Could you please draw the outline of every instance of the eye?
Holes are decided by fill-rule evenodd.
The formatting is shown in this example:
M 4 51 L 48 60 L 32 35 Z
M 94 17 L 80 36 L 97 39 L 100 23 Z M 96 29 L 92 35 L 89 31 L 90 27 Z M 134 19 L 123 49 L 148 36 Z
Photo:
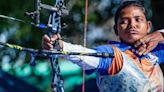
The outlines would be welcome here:
M 128 24 L 129 22 L 129 20 L 127 19 L 121 19 L 120 22 L 120 24 Z
M 144 20 L 140 17 L 138 17 L 134 19 L 138 22 L 142 22 Z

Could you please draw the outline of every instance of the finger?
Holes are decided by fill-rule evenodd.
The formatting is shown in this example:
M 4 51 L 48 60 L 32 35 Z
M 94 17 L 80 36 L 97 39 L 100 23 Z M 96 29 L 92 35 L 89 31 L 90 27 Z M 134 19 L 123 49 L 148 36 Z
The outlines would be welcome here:
M 49 43 L 47 45 L 47 50 L 49 50 L 53 49 L 53 45 Z
M 151 42 L 152 43 L 148 43 L 150 44 L 148 45 L 146 50 L 143 54 L 145 55 L 153 50 L 157 45 L 157 43 Z
M 149 35 L 148 35 L 139 40 L 135 43 L 134 47 L 137 47 L 141 45 L 142 44 L 150 42 L 152 39 L 155 39 L 151 37 L 153 36 Z
M 134 45 L 135 49 L 136 48 L 140 46 L 145 44 L 146 42 L 143 40 L 145 39 L 141 39 L 137 41 Z
M 57 35 L 59 40 L 63 39 L 62 38 L 60 34 L 58 33 Z
M 52 35 L 50 39 L 52 42 L 56 41 L 58 38 L 59 37 L 55 34 L 56 35 Z
M 141 44 L 140 40 L 138 41 L 134 44 L 134 46 L 135 48 L 139 47 Z
M 47 50 L 49 50 L 53 48 L 53 45 L 50 43 L 44 43 L 42 44 L 42 48 L 43 48 Z
M 141 56 L 146 50 L 146 45 L 143 45 L 139 47 L 137 51 L 139 51 L 137 53 Z
M 144 55 L 145 51 L 146 53 L 146 48 L 145 48 L 137 54 L 141 55 L 139 56 Z
M 48 42 L 52 42 L 51 41 L 48 35 L 45 34 L 42 38 L 42 41 Z

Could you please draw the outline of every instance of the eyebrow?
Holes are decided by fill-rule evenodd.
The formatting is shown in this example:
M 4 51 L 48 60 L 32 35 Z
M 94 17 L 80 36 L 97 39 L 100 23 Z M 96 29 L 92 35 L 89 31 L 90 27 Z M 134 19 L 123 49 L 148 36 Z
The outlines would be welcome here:
M 135 18 L 143 18 L 145 17 L 141 16 L 136 15 L 136 16 L 133 17 Z M 120 19 L 129 19 L 129 17 L 125 17 L 127 16 L 123 17 L 120 17 Z

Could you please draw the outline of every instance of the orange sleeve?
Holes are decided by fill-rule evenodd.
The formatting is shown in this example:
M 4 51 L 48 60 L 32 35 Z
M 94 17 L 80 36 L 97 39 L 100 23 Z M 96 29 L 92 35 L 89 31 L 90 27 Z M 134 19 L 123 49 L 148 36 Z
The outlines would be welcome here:
M 113 60 L 112 64 L 108 71 L 108 72 L 110 75 L 114 75 L 118 73 L 122 68 L 123 64 L 123 59 L 121 51 L 116 47 L 114 46 L 112 46 L 114 50 L 114 54 L 115 56 Z

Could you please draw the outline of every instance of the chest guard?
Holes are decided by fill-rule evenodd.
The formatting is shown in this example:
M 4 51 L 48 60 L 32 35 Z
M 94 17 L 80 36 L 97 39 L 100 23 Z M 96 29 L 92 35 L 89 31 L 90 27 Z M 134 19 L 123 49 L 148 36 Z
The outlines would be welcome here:
M 123 66 L 121 70 L 117 74 L 113 75 L 103 75 L 97 74 L 97 84 L 100 90 L 100 92 L 162 92 L 163 90 L 163 76 L 161 71 L 157 63 L 153 64 L 152 69 L 151 71 L 143 71 L 137 64 L 137 63 L 124 53 L 122 53 L 123 61 Z M 149 72 L 147 76 L 145 73 L 145 72 Z M 155 82 L 154 80 L 155 77 Z

